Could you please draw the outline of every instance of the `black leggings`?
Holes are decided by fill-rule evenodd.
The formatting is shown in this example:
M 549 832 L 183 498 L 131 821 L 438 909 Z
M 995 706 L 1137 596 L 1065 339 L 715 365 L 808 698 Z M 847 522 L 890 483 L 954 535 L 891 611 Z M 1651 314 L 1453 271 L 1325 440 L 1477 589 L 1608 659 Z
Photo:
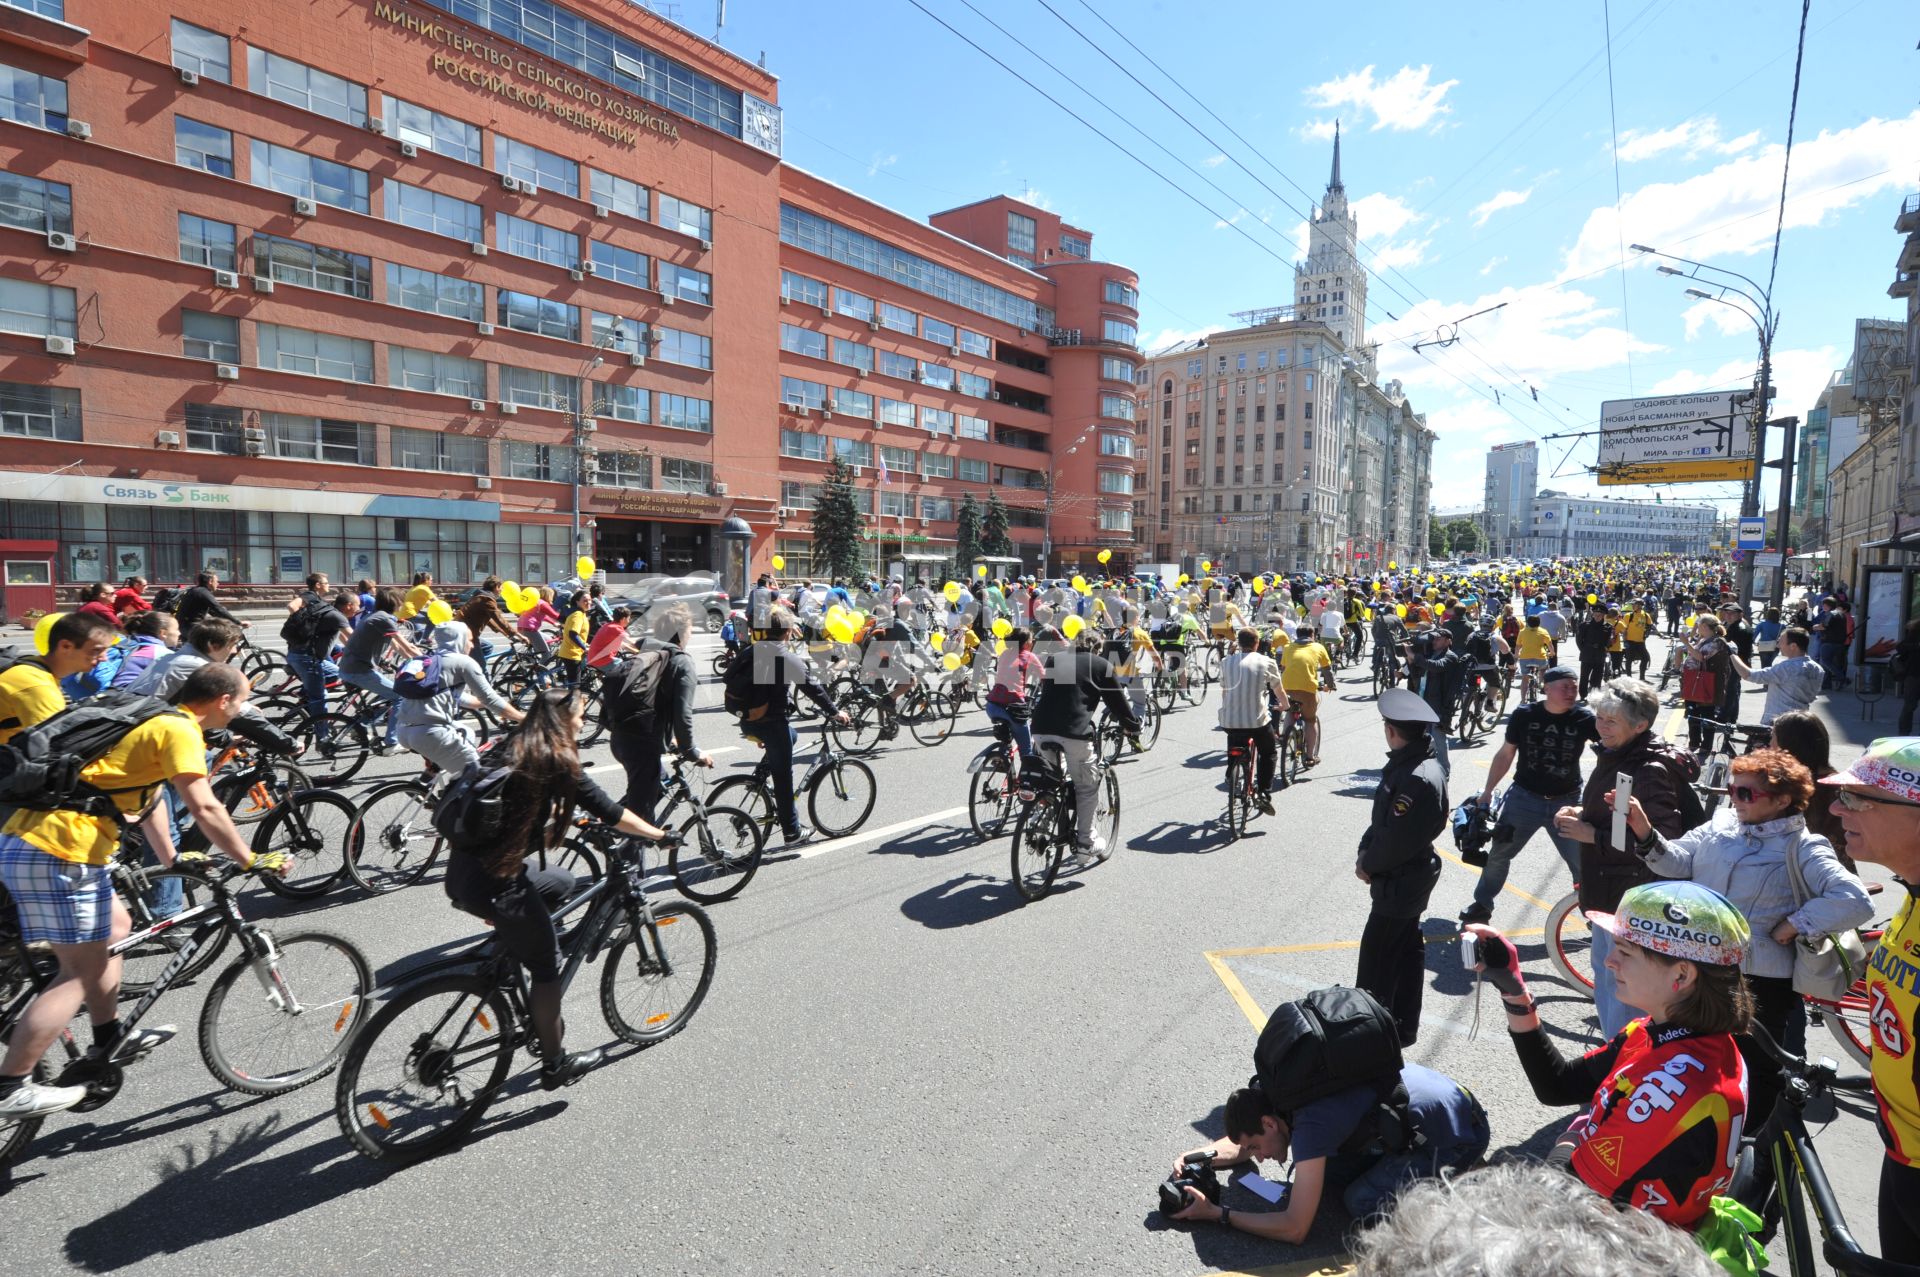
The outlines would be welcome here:
M 444 887 L 455 907 L 492 923 L 499 946 L 522 964 L 530 981 L 537 984 L 558 982 L 561 962 L 557 934 L 551 910 L 567 900 L 577 887 L 576 876 L 565 870 L 527 865 L 513 878 L 502 879 L 491 874 L 475 855 L 455 850 L 449 856 Z
M 1253 729 L 1227 729 L 1229 747 L 1253 745 L 1257 756 L 1255 773 L 1257 794 L 1265 795 L 1271 791 L 1276 767 L 1276 739 L 1273 727 L 1271 725 Z
M 1920 1167 L 1905 1166 L 1888 1157 L 1883 1159 L 1878 1195 L 1878 1216 L 1881 1256 L 1889 1262 L 1920 1266 Z

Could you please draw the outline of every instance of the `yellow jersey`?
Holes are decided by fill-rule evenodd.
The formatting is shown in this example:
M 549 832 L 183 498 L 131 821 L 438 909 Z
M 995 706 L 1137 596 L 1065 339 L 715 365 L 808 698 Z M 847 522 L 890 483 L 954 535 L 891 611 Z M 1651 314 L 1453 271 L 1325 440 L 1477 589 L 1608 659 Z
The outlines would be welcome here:
M 1514 644 L 1519 659 L 1534 660 L 1548 660 L 1552 645 L 1552 637 L 1543 627 L 1523 626 L 1518 635 Z
M 206 776 L 206 742 L 197 721 L 185 713 L 162 713 L 133 729 L 97 761 L 82 769 L 80 779 L 110 794 L 116 807 L 127 817 L 138 817 L 150 803 L 159 784 L 178 775 Z M 120 826 L 110 817 L 73 811 L 42 811 L 20 810 L 6 824 L 5 831 L 62 860 L 97 866 L 109 863 L 120 844 Z
M 562 623 L 561 641 L 557 654 L 559 659 L 574 661 L 581 660 L 588 642 L 589 622 L 586 612 L 574 608 L 568 612 Z
M 1625 623 L 1625 641 L 1636 643 L 1644 642 L 1652 623 L 1651 617 L 1643 609 L 1637 608 L 1627 616 Z
M 1296 642 L 1285 645 L 1279 654 L 1282 670 L 1282 687 L 1289 692 L 1317 692 L 1320 687 L 1319 675 L 1321 670 L 1331 665 L 1330 655 L 1318 641 Z
M 406 604 L 411 605 L 416 612 L 424 611 L 430 603 L 435 600 L 436 596 L 431 586 L 422 584 L 412 587 L 406 595 L 404 600 Z
M 33 726 L 66 708 L 66 699 L 57 681 L 45 667 L 30 659 L 17 662 L 0 675 L 0 743 L 7 741 L 20 731 Z
M 1891 1158 L 1906 1166 L 1920 1166 L 1920 1051 L 1915 1048 L 1914 1033 L 1920 1026 L 1920 911 L 1911 890 L 1869 959 L 1867 980 L 1868 1016 L 1872 1040 L 1871 1071 L 1882 1137 Z

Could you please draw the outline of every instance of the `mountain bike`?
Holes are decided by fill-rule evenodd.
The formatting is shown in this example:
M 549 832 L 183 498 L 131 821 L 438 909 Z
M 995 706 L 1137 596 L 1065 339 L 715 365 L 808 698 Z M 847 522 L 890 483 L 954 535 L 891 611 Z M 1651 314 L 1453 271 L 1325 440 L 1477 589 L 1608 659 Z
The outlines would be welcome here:
M 896 701 L 895 716 L 897 723 L 906 725 L 916 742 L 926 746 L 938 745 L 948 738 L 956 721 L 959 701 L 946 691 L 917 682 Z
M 1296 706 L 1289 700 L 1278 721 L 1279 725 L 1276 733 L 1278 741 L 1277 773 L 1285 785 L 1290 786 L 1295 782 L 1309 760 L 1306 744 L 1306 722 Z
M 1258 756 L 1252 741 L 1238 740 L 1229 732 L 1227 754 L 1227 805 L 1225 819 L 1228 831 L 1235 840 L 1245 835 L 1253 813 L 1258 810 L 1261 797 L 1257 776 Z M 1273 730 L 1269 727 L 1255 730 Z
M 1497 672 L 1497 667 L 1492 665 L 1475 665 L 1469 673 L 1470 682 L 1457 712 L 1458 734 L 1463 744 L 1471 744 L 1495 725 L 1499 711 L 1493 702 L 1490 681 Z
M 1920 1265 L 1895 1263 L 1866 1253 L 1852 1234 L 1804 1121 L 1809 1103 L 1823 1095 L 1846 1094 L 1873 1102 L 1872 1082 L 1868 1076 L 1842 1076 L 1832 1059 L 1813 1061 L 1787 1052 L 1759 1025 L 1752 1026 L 1751 1039 L 1780 1065 L 1783 1084 L 1779 1099 L 1766 1122 L 1743 1143 L 1730 1196 L 1751 1197 L 1753 1161 L 1764 1157 L 1772 1163 L 1774 1183 L 1780 1196 L 1780 1238 L 1787 1252 L 1788 1271 L 1798 1277 L 1809 1277 L 1829 1270 L 1847 1277 L 1920 1277 Z M 1819 1255 L 1816 1261 L 1815 1236 L 1807 1217 L 1809 1203 L 1819 1234 Z M 1745 1202 L 1759 1214 L 1765 1203 Z
M 970 823 L 976 835 L 984 840 L 992 840 L 1006 831 L 1012 823 L 1016 802 L 1019 764 L 1011 727 L 1008 723 L 994 718 L 990 723 L 995 741 L 979 752 L 969 763 L 966 770 L 970 776 L 968 806 Z
M 827 837 L 845 837 L 857 831 L 870 816 L 877 796 L 877 784 L 873 771 L 864 762 L 838 751 L 835 724 L 829 719 L 822 729 L 821 747 L 793 789 L 797 800 L 804 793 L 812 826 Z M 763 839 L 770 839 L 780 820 L 774 798 L 770 764 L 763 758 L 749 775 L 735 775 L 719 782 L 709 792 L 710 803 L 743 811 L 762 832 Z
M 1095 752 L 1105 762 L 1115 762 L 1128 752 L 1143 753 L 1151 749 L 1158 740 L 1162 726 L 1161 718 L 1152 700 L 1143 703 L 1139 717 L 1141 725 L 1138 735 L 1129 735 L 1122 721 L 1103 708 L 1096 724 L 1093 742 Z
M 1372 674 L 1372 694 L 1377 698 L 1385 691 L 1399 686 L 1402 682 L 1403 672 L 1400 659 L 1393 649 L 1376 645 Z
M 165 881 L 180 881 L 192 903 L 176 914 L 144 923 L 108 951 L 117 956 L 161 951 L 156 941 L 178 946 L 120 1021 L 130 1036 L 158 999 L 234 940 L 241 953 L 210 985 L 197 1024 L 202 1063 L 227 1088 L 254 1095 L 282 1095 L 331 1073 L 355 1029 L 365 1019 L 373 978 L 365 957 L 346 939 L 313 929 L 277 935 L 243 917 L 229 881 L 245 872 L 226 860 L 193 859 L 164 870 L 115 866 L 130 895 L 150 901 Z M 72 1111 L 91 1112 L 111 1101 L 124 1085 L 126 1067 L 140 1057 L 98 1057 L 82 1047 L 69 1027 L 61 1032 L 35 1076 L 61 1086 L 84 1086 L 87 1094 Z M 49 954 L 26 950 L 27 971 L 0 1012 L 0 1041 L 7 1038 L 35 996 L 57 978 L 58 962 Z M 0 1130 L 0 1170 L 23 1148 L 42 1123 L 37 1117 Z
M 1019 893 L 1026 901 L 1037 901 L 1049 893 L 1068 853 L 1077 849 L 1077 792 L 1059 745 L 1047 744 L 1036 748 L 1035 761 L 1044 760 L 1022 772 L 1019 795 L 1024 804 L 1014 826 L 1012 837 L 1012 878 Z M 1120 810 L 1118 777 L 1097 754 L 1090 760 L 1096 776 L 1096 807 L 1092 829 L 1095 845 L 1102 847 L 1101 860 L 1111 855 L 1117 838 Z
M 495 1099 L 521 1046 L 537 1052 L 525 970 L 488 937 L 465 951 L 415 969 L 350 1043 L 336 1088 L 335 1109 L 342 1131 L 357 1151 L 376 1160 L 404 1164 L 444 1151 L 465 1137 Z M 648 876 L 643 843 L 601 826 L 590 826 L 581 835 L 606 853 L 606 872 L 582 887 L 553 914 L 560 936 L 562 989 L 569 987 L 582 966 L 605 956 L 599 991 L 602 1014 L 610 1030 L 623 1042 L 651 1047 L 681 1031 L 702 1004 L 712 980 L 718 948 L 711 920 L 696 903 L 677 901 L 656 907 L 643 889 Z
M 688 778 L 686 760 L 674 756 L 661 790 L 664 804 L 656 806 L 660 828 L 672 828 L 670 821 L 682 805 L 689 807 L 689 814 L 679 828 L 680 838 L 670 849 L 668 867 L 679 893 L 701 903 L 717 903 L 733 898 L 747 885 L 760 866 L 768 832 L 744 810 L 702 800 Z

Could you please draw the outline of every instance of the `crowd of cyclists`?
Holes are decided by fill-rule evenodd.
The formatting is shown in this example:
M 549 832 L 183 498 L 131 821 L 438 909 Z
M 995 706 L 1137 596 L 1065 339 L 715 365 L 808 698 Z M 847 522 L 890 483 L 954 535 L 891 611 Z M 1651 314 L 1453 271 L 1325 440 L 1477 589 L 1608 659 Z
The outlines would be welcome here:
M 1877 742 L 1851 770 L 1835 772 L 1814 701 L 1846 683 L 1850 615 L 1844 589 L 1751 619 L 1722 563 L 1661 558 L 1335 578 L 1272 574 L 1034 579 L 787 581 L 763 574 L 727 620 L 711 669 L 738 734 L 762 750 L 771 810 L 749 812 L 747 845 L 702 847 L 719 872 L 842 831 L 802 823 L 793 772 L 800 727 L 819 720 L 825 754 L 937 743 L 975 705 L 1010 753 L 990 800 L 1012 809 L 1050 795 L 1063 815 L 1046 876 L 1096 867 L 1118 849 L 1112 759 L 1152 751 L 1166 716 L 1206 707 L 1216 685 L 1223 757 L 1243 759 L 1250 810 L 1273 815 L 1291 782 L 1320 764 L 1326 717 L 1371 696 L 1397 756 L 1431 760 L 1462 854 L 1483 873 L 1459 920 L 1476 968 L 1506 1001 L 1515 1048 L 1543 1102 L 1589 1105 L 1555 1155 L 1601 1194 L 1691 1230 L 1732 1187 L 1741 1126 L 1757 1130 L 1778 1098 L 1777 1069 L 1752 1046 L 1754 1023 L 1790 1052 L 1804 1051 L 1803 952 L 1836 952 L 1876 914 L 1854 862 L 1889 866 L 1907 894 L 1863 970 L 1845 969 L 1833 995 L 1869 1003 L 1886 1159 L 1879 1208 L 1887 1257 L 1920 1265 L 1920 1109 L 1912 1066 L 1920 929 L 1911 904 L 1920 821 L 1920 737 Z M 58 723 L 88 704 L 138 718 L 49 803 L 12 798 L 1 841 L 0 1006 L 15 1005 L 0 1083 L 0 1151 L 16 1126 L 86 1101 L 90 1074 L 151 1053 L 173 1030 L 119 1031 L 118 949 L 133 927 L 109 869 L 120 858 L 167 866 L 209 845 L 262 875 L 289 872 L 287 853 L 255 854 L 209 787 L 208 760 L 231 755 L 227 735 L 307 769 L 317 788 L 355 772 L 366 757 L 411 751 L 433 778 L 427 813 L 493 811 L 485 841 L 447 837 L 446 894 L 524 968 L 542 1085 L 567 1085 L 600 1061 L 562 1047 L 559 910 L 591 875 L 547 863 L 583 823 L 671 846 L 692 832 L 657 825 L 667 765 L 713 766 L 694 736 L 701 678 L 688 651 L 694 618 L 675 604 L 632 612 L 611 602 L 583 560 L 574 582 L 530 589 L 491 577 L 445 599 L 424 572 L 403 589 L 363 581 L 342 590 L 316 572 L 287 604 L 282 657 L 262 651 L 217 597 L 217 576 L 149 598 L 139 577 L 40 625 L 34 653 L 0 663 L 0 743 L 59 741 Z M 1542 1030 L 1512 943 L 1490 924 L 1512 862 L 1537 834 L 1555 846 L 1592 922 L 1593 993 L 1603 1045 L 1567 1061 Z M 1458 810 L 1445 797 L 1459 747 L 1497 729 L 1502 741 Z M 84 1003 L 94 1043 L 66 1077 L 35 1068 Z M 626 782 L 618 800 L 584 775 L 579 750 L 605 733 Z M 1668 698 L 1688 720 L 1688 750 L 1667 746 L 1655 724 Z M 1413 1042 L 1420 1012 L 1375 989 Z M 1701 777 L 1737 728 L 1749 751 Z M 1746 683 L 1765 689 L 1758 721 L 1742 724 Z M 1446 823 L 1384 836 L 1436 841 Z M 228 797 L 291 805 L 297 791 Z M 1363 945 L 1359 986 L 1383 966 Z M 1030 832 L 1013 822 L 1015 876 Z M 1363 696 L 1331 697 L 1343 669 Z M 1773 1223 L 1764 1187 L 1755 1198 L 1762 1231 Z M 352 856 L 353 849 L 304 847 L 294 854 Z

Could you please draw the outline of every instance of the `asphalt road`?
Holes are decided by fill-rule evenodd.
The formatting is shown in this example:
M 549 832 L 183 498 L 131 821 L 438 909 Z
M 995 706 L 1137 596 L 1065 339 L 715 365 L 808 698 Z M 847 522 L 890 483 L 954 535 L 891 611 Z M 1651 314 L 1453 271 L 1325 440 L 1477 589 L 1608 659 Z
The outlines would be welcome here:
M 1153 752 L 1123 764 L 1122 850 L 1024 907 L 1008 883 L 1008 843 L 980 844 L 967 828 L 965 763 L 989 738 L 977 711 L 936 749 L 902 738 L 876 760 L 880 798 L 863 833 L 771 861 L 741 897 L 714 910 L 721 950 L 712 994 L 684 1033 L 646 1052 L 627 1050 L 573 1088 L 549 1095 L 523 1069 L 467 1147 L 414 1168 L 390 1173 L 352 1153 L 336 1125 L 332 1078 L 283 1098 L 256 1101 L 222 1090 L 199 1063 L 193 1041 L 201 987 L 171 992 L 153 1014 L 183 1035 L 133 1072 L 119 1098 L 94 1114 L 53 1117 L 0 1194 L 6 1229 L 0 1271 L 275 1271 L 791 1273 L 1196 1273 L 1339 1255 L 1349 1219 L 1331 1202 L 1302 1248 L 1162 1222 L 1153 1191 L 1174 1155 L 1217 1134 L 1221 1101 L 1251 1072 L 1252 1013 L 1332 981 L 1350 982 L 1368 898 L 1350 868 L 1385 745 L 1360 670 L 1325 701 L 1324 760 L 1238 843 L 1222 837 L 1217 700 L 1175 713 Z M 1449 863 L 1433 899 L 1425 1021 L 1412 1057 L 1469 1083 L 1491 1113 L 1495 1149 L 1542 1149 L 1571 1115 L 1533 1101 L 1490 993 L 1479 1010 L 1450 938 L 1476 871 Z M 475 932 L 443 899 L 437 878 L 395 895 L 366 899 L 348 884 L 298 914 L 300 922 L 349 935 L 388 979 L 420 954 Z M 1568 1049 L 1594 1036 L 1588 1006 L 1551 978 L 1536 931 L 1568 882 L 1558 859 L 1542 840 L 1521 856 L 1494 921 L 1516 932 L 1550 1024 Z M 1871 1245 L 1878 1146 L 1866 1121 L 1845 1115 L 1817 1134 L 1855 1228 Z M 753 762 L 707 684 L 696 731 L 727 771 Z M 609 1043 L 590 970 L 568 1000 L 571 1043 Z M 1493 744 L 1455 751 L 1455 798 L 1480 785 Z M 284 903 L 255 893 L 247 905 L 260 918 L 289 915 Z M 397 758 L 374 760 L 363 780 L 412 770 Z M 1228 1204 L 1258 1204 L 1238 1188 Z

